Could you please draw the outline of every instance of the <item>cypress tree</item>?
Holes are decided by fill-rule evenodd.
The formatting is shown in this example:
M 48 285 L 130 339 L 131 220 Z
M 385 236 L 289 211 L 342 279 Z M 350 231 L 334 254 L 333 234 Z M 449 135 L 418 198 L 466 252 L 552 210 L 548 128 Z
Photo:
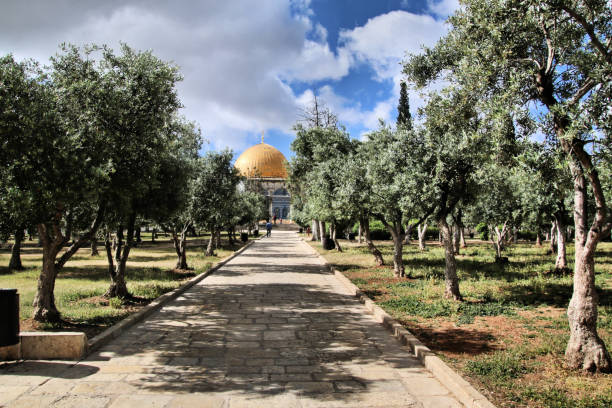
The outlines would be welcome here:
M 407 87 L 405 81 L 400 83 L 401 88 L 400 91 L 400 95 L 398 107 L 397 126 L 403 126 L 409 129 L 412 129 L 412 124 L 409 103 L 407 92 Z

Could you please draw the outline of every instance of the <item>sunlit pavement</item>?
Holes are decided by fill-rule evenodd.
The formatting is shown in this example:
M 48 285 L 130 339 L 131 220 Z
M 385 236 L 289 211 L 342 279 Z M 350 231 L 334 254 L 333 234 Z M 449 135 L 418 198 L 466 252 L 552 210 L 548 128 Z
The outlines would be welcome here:
M 0 370 L 0 405 L 12 407 L 210 407 L 462 407 L 446 388 L 382 327 L 324 266 L 320 258 L 293 232 L 274 229 L 271 237 L 259 240 L 240 255 L 160 310 L 81 362 L 35 361 L 3 366 Z

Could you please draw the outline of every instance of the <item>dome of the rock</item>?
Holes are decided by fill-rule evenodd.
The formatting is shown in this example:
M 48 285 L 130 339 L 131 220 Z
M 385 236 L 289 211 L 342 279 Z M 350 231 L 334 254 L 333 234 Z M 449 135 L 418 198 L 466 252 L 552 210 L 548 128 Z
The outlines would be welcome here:
M 264 143 L 253 146 L 243 152 L 238 158 L 235 163 L 235 167 L 239 170 L 241 175 L 248 177 L 263 178 L 278 178 L 287 179 L 287 172 L 285 166 L 286 160 L 285 156 L 278 150 L 272 146 Z

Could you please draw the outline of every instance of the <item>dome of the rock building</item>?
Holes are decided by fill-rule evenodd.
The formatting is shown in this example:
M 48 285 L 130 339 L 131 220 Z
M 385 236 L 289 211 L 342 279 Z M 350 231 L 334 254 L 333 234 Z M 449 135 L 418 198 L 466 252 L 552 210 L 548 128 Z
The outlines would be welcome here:
M 235 167 L 239 170 L 241 175 L 248 177 L 273 178 L 278 178 L 287 179 L 287 172 L 285 166 L 286 160 L 284 155 L 278 150 L 272 146 L 264 143 L 253 146 L 243 152 L 235 162 Z

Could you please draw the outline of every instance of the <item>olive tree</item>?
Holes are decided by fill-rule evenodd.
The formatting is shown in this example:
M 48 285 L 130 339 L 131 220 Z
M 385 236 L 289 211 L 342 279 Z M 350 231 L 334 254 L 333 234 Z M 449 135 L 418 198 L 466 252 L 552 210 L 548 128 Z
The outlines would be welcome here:
M 463 6 L 449 19 L 450 31 L 437 44 L 420 55 L 411 57 L 405 65 L 405 70 L 413 81 L 423 85 L 448 73 L 463 87 L 481 99 L 495 100 L 503 104 L 528 106 L 534 103 L 538 111 L 546 114 L 540 122 L 541 128 L 567 157 L 567 165 L 573 177 L 575 246 L 574 287 L 568 310 L 570 337 L 566 351 L 566 361 L 570 367 L 593 371 L 610 371 L 612 367 L 610 356 L 597 331 L 598 297 L 595 285 L 595 253 L 598 243 L 612 228 L 610 208 L 600 176 L 600 164 L 595 155 L 612 142 L 610 135 L 610 98 L 612 94 L 612 10 L 606 0 L 583 1 L 557 0 L 463 0 Z M 595 210 L 592 219 L 588 215 L 589 201 Z
M 193 194 L 191 211 L 196 224 L 210 231 L 211 235 L 206 251 L 206 256 L 212 256 L 214 252 L 213 246 L 215 237 L 227 223 L 227 215 L 231 212 L 226 208 L 235 205 L 233 200 L 235 196 L 237 187 L 241 179 L 236 168 L 231 163 L 233 155 L 232 151 L 226 150 L 221 152 L 209 152 L 199 160 L 196 170 L 196 175 L 193 185 L 192 195 Z

